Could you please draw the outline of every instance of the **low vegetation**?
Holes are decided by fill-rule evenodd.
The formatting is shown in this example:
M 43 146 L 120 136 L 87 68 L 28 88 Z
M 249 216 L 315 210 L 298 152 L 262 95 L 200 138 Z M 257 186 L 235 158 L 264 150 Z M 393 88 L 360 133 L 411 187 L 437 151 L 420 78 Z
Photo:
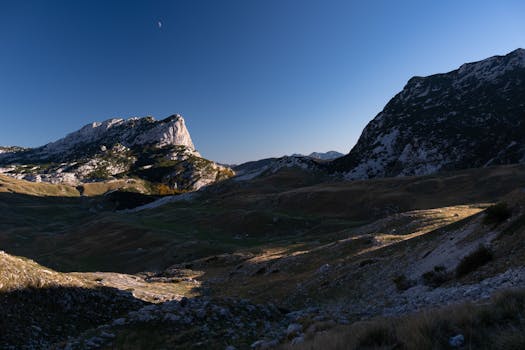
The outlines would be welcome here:
M 485 216 L 483 222 L 484 224 L 489 225 L 498 225 L 500 224 L 512 216 L 512 211 L 505 202 L 501 202 L 487 208 L 485 212 Z
M 459 277 L 466 275 L 482 266 L 493 259 L 493 254 L 491 250 L 484 245 L 480 245 L 476 250 L 464 257 L 462 259 L 456 268 L 456 276 Z
M 276 174 L 252 183 L 229 181 L 153 210 L 136 211 L 132 214 L 113 211 L 124 204 L 137 205 L 156 197 L 142 194 L 141 183 L 149 194 L 154 183 L 131 179 L 85 184 L 75 190 L 82 198 L 39 197 L 5 194 L 0 222 L 2 249 L 34 259 L 58 271 L 108 271 L 125 273 L 156 272 L 145 279 L 142 273 L 134 276 L 98 272 L 87 279 L 85 273 L 61 273 L 56 278 L 80 277 L 96 287 L 114 288 L 149 302 L 163 302 L 166 295 L 229 297 L 259 303 L 275 300 L 285 313 L 316 305 L 321 311 L 327 301 L 345 309 L 335 314 L 309 314 L 300 320 L 308 342 L 308 328 L 315 326 L 317 332 L 335 327 L 339 323 L 356 321 L 355 315 L 399 314 L 441 304 L 445 300 L 465 300 L 461 297 L 424 299 L 427 293 L 441 296 L 440 291 L 422 287 L 445 288 L 480 280 L 509 269 L 499 257 L 522 236 L 521 231 L 490 246 L 498 258 L 480 272 L 450 283 L 456 272 L 446 254 L 455 248 L 454 261 L 465 255 L 466 270 L 473 271 L 489 261 L 469 252 L 490 233 L 497 233 L 511 226 L 515 220 L 496 228 L 482 224 L 482 213 L 491 197 L 482 194 L 479 203 L 437 208 L 431 192 L 421 201 L 413 204 L 412 193 L 405 195 L 405 189 L 428 182 L 430 178 L 377 180 L 373 183 L 353 182 L 306 185 L 296 184 L 298 176 L 290 171 Z M 400 333 L 384 320 L 355 324 L 355 331 L 369 327 L 353 348 L 412 348 L 407 330 Z M 448 337 L 461 333 L 468 341 L 472 338 L 460 326 L 450 326 L 442 319 L 441 330 L 429 330 L 424 335 L 430 338 L 439 335 L 436 348 L 447 346 Z M 129 349 L 142 334 L 139 328 L 116 334 L 115 343 Z M 159 334 L 160 347 L 178 337 L 180 330 L 173 328 Z M 457 202 L 456 188 L 441 200 L 448 205 Z M 258 338 L 250 337 L 241 348 L 249 348 Z M 91 198 L 84 197 L 109 189 L 113 192 Z M 47 290 L 45 283 L 36 282 L 29 285 Z M 518 205 L 508 200 L 516 210 L 513 220 L 518 218 Z M 348 202 L 348 195 L 354 193 L 359 200 Z M 297 333 L 281 341 L 295 341 Z M 400 292 L 412 288 L 405 293 L 395 293 L 392 280 Z M 407 212 L 399 212 L 413 206 L 420 209 Z M 112 191 L 126 185 L 127 191 Z M 345 204 L 329 206 L 334 200 Z M 364 203 L 371 203 L 372 208 L 362 208 Z M 320 329 L 319 322 L 326 322 L 326 328 Z M 429 344 L 417 340 L 423 349 Z
M 0 175 L 0 193 L 17 193 L 35 196 L 53 196 L 72 197 L 80 195 L 74 187 L 66 185 L 60 185 L 45 183 L 36 183 L 22 180 L 18 180 L 4 175 Z
M 4 193 L 28 195 L 38 197 L 67 197 L 90 196 L 99 196 L 111 191 L 118 190 L 124 190 L 130 192 L 135 192 L 156 194 L 155 189 L 149 182 L 139 179 L 119 179 L 101 182 L 89 182 L 76 186 L 60 184 L 54 184 L 42 182 L 39 183 L 16 179 L 5 175 L 0 175 L 0 194 Z
M 400 291 L 404 291 L 412 287 L 415 283 L 413 280 L 411 280 L 404 275 L 398 275 L 393 278 L 392 281 L 395 285 L 397 290 Z
M 50 270 L 38 264 L 31 260 L 10 255 L 0 251 L 0 293 L 30 288 L 39 288 L 59 286 L 85 286 L 84 282 L 77 278 Z
M 525 349 L 525 290 L 511 290 L 503 292 L 496 296 L 487 305 L 479 305 L 468 303 L 419 313 L 398 318 L 380 318 L 356 323 L 313 335 L 304 344 L 292 346 L 284 346 L 283 349 L 327 349 L 332 350 L 343 349 L 347 350 L 356 349 L 404 349 L 408 350 L 431 349 L 451 349 L 449 342 L 451 337 L 458 335 L 464 335 L 464 345 L 460 348 L 471 349 Z
M 422 275 L 423 283 L 428 286 L 435 288 L 440 286 L 444 283 L 448 281 L 452 278 L 451 274 L 444 266 L 438 265 L 440 266 L 435 266 L 433 270 L 427 272 Z

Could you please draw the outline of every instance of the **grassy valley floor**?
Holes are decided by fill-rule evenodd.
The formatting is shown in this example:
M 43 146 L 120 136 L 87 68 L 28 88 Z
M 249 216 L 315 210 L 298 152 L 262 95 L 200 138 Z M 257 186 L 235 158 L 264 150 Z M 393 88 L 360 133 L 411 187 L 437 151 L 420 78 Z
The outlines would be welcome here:
M 224 348 L 228 346 L 261 348 L 293 343 L 308 348 L 341 348 L 342 344 L 355 344 L 354 348 L 414 348 L 430 340 L 433 348 L 446 348 L 448 338 L 460 333 L 473 345 L 485 339 L 470 332 L 468 327 L 479 326 L 478 316 L 503 307 L 500 299 L 489 299 L 503 289 L 525 287 L 523 236 L 525 232 L 524 207 L 525 166 L 507 166 L 427 176 L 348 182 L 306 176 L 296 169 L 289 169 L 249 182 L 230 180 L 201 191 L 192 196 L 161 206 L 134 212 L 118 210 L 110 195 L 81 196 L 70 188 L 1 178 L 0 243 L 4 265 L 0 271 L 1 299 L 13 315 L 28 315 L 33 305 L 38 313 L 24 321 L 6 325 L 9 334 L 2 342 L 21 348 L 67 348 L 146 349 L 153 344 L 158 348 Z M 434 311 L 423 336 L 414 330 L 414 341 L 404 333 L 414 319 L 426 318 L 417 312 L 448 306 L 451 310 L 476 310 L 468 320 L 464 311 L 446 321 L 447 311 Z M 486 319 L 486 335 L 506 334 L 522 326 L 519 320 L 496 318 Z M 93 322 L 65 315 L 82 311 L 91 303 L 100 306 L 91 309 Z M 59 299 L 69 300 L 53 312 L 51 308 Z M 25 341 L 12 336 L 24 327 Z M 150 334 L 153 343 L 142 343 L 143 334 Z M 119 186 L 98 184 L 106 192 Z M 519 292 L 511 295 L 520 306 Z M 72 324 L 73 329 L 59 325 L 65 322 Z M 32 258 L 35 263 L 12 255 Z M 501 321 L 501 331 L 493 328 Z M 451 325 L 440 330 L 440 323 Z

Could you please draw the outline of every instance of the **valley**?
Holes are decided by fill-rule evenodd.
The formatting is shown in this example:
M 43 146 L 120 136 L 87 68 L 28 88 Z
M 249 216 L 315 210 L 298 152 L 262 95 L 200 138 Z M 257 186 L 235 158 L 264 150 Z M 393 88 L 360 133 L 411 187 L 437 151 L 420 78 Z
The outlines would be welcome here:
M 517 349 L 525 347 L 523 315 L 525 302 L 525 170 L 522 132 L 525 56 L 522 48 L 508 54 L 466 64 L 448 73 L 412 78 L 364 130 L 355 147 L 346 156 L 333 151 L 262 159 L 228 167 L 202 157 L 195 147 L 181 114 L 158 120 L 152 117 L 113 118 L 87 125 L 54 142 L 36 148 L 0 147 L 0 306 L 5 316 L 0 319 L 0 348 L 5 349 L 411 349 Z
M 184 298 L 200 303 L 203 299 L 219 303 L 248 299 L 256 305 L 276 305 L 287 310 L 284 314 L 278 312 L 270 328 L 253 335 L 244 334 L 231 344 L 248 346 L 262 338 L 269 342 L 284 336 L 289 323 L 298 322 L 306 328 L 313 320 L 321 330 L 379 315 L 403 315 L 424 307 L 446 305 L 444 294 L 453 292 L 452 303 L 487 298 L 491 289 L 470 296 L 460 289 L 496 277 L 511 269 L 520 267 L 521 249 L 504 240 L 515 242 L 518 236 L 495 240 L 499 233 L 515 225 L 521 233 L 520 213 L 513 214 L 512 219 L 485 238 L 484 210 L 502 200 L 513 208 L 520 208 L 521 195 L 513 189 L 525 186 L 525 167 L 519 164 L 500 167 L 466 170 L 427 176 L 371 180 L 359 182 L 323 181 L 303 170 L 288 168 L 248 183 L 230 180 L 198 192 L 191 197 L 150 209 L 135 211 L 117 210 L 108 195 L 78 196 L 68 186 L 50 195 L 45 183 L 36 184 L 3 178 L 1 244 L 7 254 L 30 258 L 58 272 L 61 277 L 52 279 L 61 289 L 70 284 L 92 293 L 103 290 L 121 293 L 138 306 L 163 303 Z M 473 275 L 447 279 L 437 286 L 428 287 L 422 276 L 437 266 L 453 271 L 460 260 L 481 243 L 493 245 L 502 244 L 498 257 Z M 167 342 L 169 332 L 154 322 L 159 317 L 165 317 L 165 311 L 153 309 L 152 320 L 129 318 L 129 324 L 102 328 L 125 345 L 154 324 L 160 343 Z M 74 343 L 84 349 L 94 337 L 101 345 L 113 343 L 113 338 L 104 338 L 99 331 L 80 332 Z M 398 289 L 400 275 L 414 285 L 405 291 Z M 23 282 L 43 288 L 47 282 Z M 223 338 L 217 348 L 225 348 L 229 343 Z M 314 327 L 306 335 L 308 340 L 315 336 Z

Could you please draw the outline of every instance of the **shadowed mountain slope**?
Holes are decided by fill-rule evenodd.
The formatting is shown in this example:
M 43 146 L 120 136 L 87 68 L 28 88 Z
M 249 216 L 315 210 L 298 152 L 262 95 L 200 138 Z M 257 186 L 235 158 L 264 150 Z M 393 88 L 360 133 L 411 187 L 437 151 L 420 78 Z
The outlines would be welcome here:
M 348 179 L 364 179 L 377 177 L 432 174 L 439 171 L 482 167 L 501 164 L 519 163 L 525 161 L 525 101 L 525 49 L 518 49 L 504 56 L 494 56 L 478 62 L 463 64 L 459 69 L 443 74 L 411 78 L 401 92 L 391 99 L 382 111 L 367 125 L 358 141 L 349 154 L 334 161 L 332 169 L 344 173 Z

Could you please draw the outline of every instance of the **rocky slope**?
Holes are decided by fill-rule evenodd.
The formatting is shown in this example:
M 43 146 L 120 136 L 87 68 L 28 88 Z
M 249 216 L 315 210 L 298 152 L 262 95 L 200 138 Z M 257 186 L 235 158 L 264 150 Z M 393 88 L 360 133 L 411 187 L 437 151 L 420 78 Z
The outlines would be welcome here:
M 230 169 L 203 158 L 195 149 L 184 120 L 181 115 L 174 115 L 159 121 L 151 117 L 123 119 L 113 119 L 89 124 L 59 140 L 34 149 L 24 149 L 12 147 L 3 148 L 0 157 L 0 172 L 13 177 L 38 182 L 64 183 L 75 185 L 85 182 L 91 182 L 116 178 L 139 177 L 148 181 L 167 185 L 173 190 L 194 190 L 213 182 L 230 177 L 234 174 Z
M 417 175 L 428 174 L 443 170 L 483 167 L 501 164 L 525 162 L 525 125 L 523 121 L 525 114 L 525 49 L 518 49 L 504 56 L 495 56 L 478 62 L 463 64 L 459 69 L 443 74 L 411 78 L 406 85 L 365 128 L 357 143 L 348 155 L 333 162 L 334 170 L 344 173 L 348 179 L 363 179 L 375 177 Z
M 308 157 L 324 160 L 332 160 L 343 156 L 345 155 L 341 153 L 336 151 L 329 151 L 325 152 L 313 152 L 308 155 Z
M 307 155 L 299 154 L 294 154 L 291 156 L 304 157 L 309 157 L 314 159 L 325 160 L 332 160 L 343 156 L 345 155 L 341 153 L 336 151 L 328 151 L 326 152 L 313 152 Z
M 176 348 L 194 348 L 223 349 L 234 344 L 240 348 L 246 348 L 255 343 L 261 345 L 263 341 L 256 342 L 262 337 L 284 338 L 289 321 L 280 309 L 272 303 L 254 304 L 245 299 L 231 298 L 212 298 L 206 297 L 186 298 L 174 293 L 183 281 L 144 279 L 138 276 L 106 273 L 60 273 L 44 267 L 30 260 L 13 256 L 0 251 L 0 306 L 4 315 L 0 320 L 0 349 L 129 349 L 132 342 L 139 349 L 164 347 L 168 344 L 177 344 Z M 149 333 L 146 338 L 142 334 L 146 329 Z
M 129 292 L 120 291 L 112 288 L 103 288 L 97 287 L 79 277 L 57 272 L 39 265 L 33 261 L 13 256 L 0 251 L 0 307 L 4 316 L 0 320 L 0 349 L 47 349 L 54 348 L 53 344 L 62 340 L 68 336 L 79 334 L 85 330 L 96 326 L 119 316 L 133 309 L 139 308 L 145 303 L 132 297 Z
M 16 146 L 0 146 L 0 154 L 8 153 L 12 153 L 19 152 L 25 150 L 25 148 Z
M 244 163 L 233 167 L 236 175 L 235 180 L 240 181 L 250 180 L 261 176 L 274 174 L 283 169 L 294 168 L 300 169 L 307 172 L 319 171 L 324 168 L 322 164 L 320 164 L 319 160 L 309 156 L 294 155 L 290 156 L 286 156 L 279 158 L 268 158 Z

